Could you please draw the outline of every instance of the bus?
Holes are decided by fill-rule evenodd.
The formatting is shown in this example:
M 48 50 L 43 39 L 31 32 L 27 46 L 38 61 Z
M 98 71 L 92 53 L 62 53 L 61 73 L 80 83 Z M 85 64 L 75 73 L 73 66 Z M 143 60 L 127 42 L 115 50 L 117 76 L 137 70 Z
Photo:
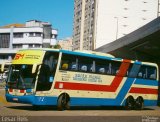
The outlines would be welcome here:
M 136 61 L 119 58 L 117 58 L 111 55 L 98 52 L 90 51 L 74 51 L 51 49 L 28 49 L 20 50 L 15 56 L 10 67 L 7 80 L 5 99 L 9 102 L 21 103 L 30 104 L 34 106 L 48 105 L 53 106 L 57 106 L 58 110 L 63 110 L 68 109 L 72 106 L 123 106 L 127 109 L 136 109 L 140 110 L 144 108 L 144 106 L 156 106 L 158 101 L 158 83 L 159 75 L 158 68 L 157 64 L 153 63 Z

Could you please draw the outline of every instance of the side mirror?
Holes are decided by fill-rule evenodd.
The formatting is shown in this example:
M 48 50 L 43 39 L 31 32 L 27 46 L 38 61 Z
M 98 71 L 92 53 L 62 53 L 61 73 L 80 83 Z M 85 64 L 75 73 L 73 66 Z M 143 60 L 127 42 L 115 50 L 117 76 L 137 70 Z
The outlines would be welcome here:
M 32 74 L 34 74 L 35 73 L 37 68 L 37 64 L 33 64 L 32 70 Z
M 1 66 L 1 72 L 4 72 L 5 63 L 2 63 Z

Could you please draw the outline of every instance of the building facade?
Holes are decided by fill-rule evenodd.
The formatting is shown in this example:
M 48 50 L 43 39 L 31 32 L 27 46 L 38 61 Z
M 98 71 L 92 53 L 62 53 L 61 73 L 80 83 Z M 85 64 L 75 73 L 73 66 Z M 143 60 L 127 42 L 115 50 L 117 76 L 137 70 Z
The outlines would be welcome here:
M 72 47 L 73 49 L 72 42 L 72 38 L 69 37 L 61 40 L 56 41 L 58 42 L 56 43 L 61 46 L 61 49 L 68 50 L 73 50 Z
M 35 20 L 32 20 L 28 21 L 24 24 L 13 24 L 1 27 L 0 28 L 0 59 L 12 59 L 17 50 L 21 49 L 36 48 L 44 48 L 49 47 L 55 44 L 56 43 L 57 35 L 57 30 L 53 29 L 51 24 L 47 22 L 43 22 Z
M 117 39 L 122 37 L 135 30 L 146 24 L 159 16 L 159 9 L 160 11 L 159 4 L 159 0 L 152 0 L 154 1 L 148 0 L 99 0 L 75 0 L 74 3 L 74 17 L 73 38 L 73 46 L 75 51 L 76 49 L 83 50 L 93 50 L 105 44 L 112 42 Z

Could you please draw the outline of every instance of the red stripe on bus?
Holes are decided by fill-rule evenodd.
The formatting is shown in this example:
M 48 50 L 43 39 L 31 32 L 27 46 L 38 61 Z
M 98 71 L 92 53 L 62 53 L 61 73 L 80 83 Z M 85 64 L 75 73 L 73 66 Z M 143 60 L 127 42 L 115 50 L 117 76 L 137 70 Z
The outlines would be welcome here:
M 146 94 L 158 94 L 158 89 L 154 89 L 146 88 L 138 88 L 132 87 L 129 92 L 129 93 L 133 93 Z
M 25 90 L 20 90 L 20 93 L 24 93 Z
M 9 92 L 13 92 L 13 89 L 9 89 Z
M 91 84 L 79 83 L 63 82 L 57 81 L 55 84 L 55 89 L 61 89 L 76 90 L 81 90 L 96 91 L 100 91 L 115 92 L 119 86 L 122 81 L 123 77 L 123 75 L 124 77 L 129 67 L 131 61 L 129 60 L 123 60 L 123 63 L 121 65 L 118 73 L 113 80 L 111 84 L 112 85 L 103 85 Z

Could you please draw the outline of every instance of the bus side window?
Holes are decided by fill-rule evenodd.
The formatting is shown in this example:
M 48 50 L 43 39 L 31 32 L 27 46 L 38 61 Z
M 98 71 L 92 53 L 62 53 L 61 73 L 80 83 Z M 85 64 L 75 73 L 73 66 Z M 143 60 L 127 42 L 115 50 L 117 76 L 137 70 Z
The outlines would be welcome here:
M 76 70 L 76 56 L 68 54 L 62 54 L 61 63 L 60 68 L 58 69 L 63 70 Z
M 140 78 L 145 78 L 145 67 L 142 65 L 138 73 L 137 77 Z
M 96 59 L 95 63 L 95 67 L 96 73 L 101 74 L 109 74 L 107 72 L 109 68 L 109 66 L 108 68 L 109 62 L 105 59 Z
M 87 70 L 87 66 L 86 65 L 82 65 L 80 70 L 86 72 Z
M 104 74 L 106 72 L 105 69 L 106 68 L 99 68 L 99 73 L 100 73 Z
M 148 73 L 148 78 L 152 80 L 156 80 L 157 74 L 157 72 L 156 67 L 148 67 L 148 71 L 147 69 Z
M 112 63 L 112 69 L 111 67 L 112 71 L 112 75 L 117 75 L 118 74 L 121 63 L 122 62 L 115 61 L 113 62 Z
M 110 62 L 108 65 L 108 69 L 107 74 L 111 75 L 112 71 L 112 64 Z
M 77 70 L 77 66 L 76 62 L 72 62 L 71 64 L 71 68 L 69 69 L 73 70 Z
M 92 67 L 93 69 L 94 72 L 94 67 L 91 66 L 93 66 L 93 59 L 88 57 L 79 56 L 77 57 L 78 59 L 78 70 L 81 72 L 92 72 Z
M 68 68 L 68 64 L 66 63 L 65 62 L 62 66 L 62 70 L 67 70 Z
M 157 73 L 156 67 L 150 66 L 142 65 L 138 74 L 138 78 L 149 79 L 155 80 L 157 76 L 156 71 Z
M 128 77 L 135 78 L 138 76 L 139 70 L 141 66 L 140 64 L 136 64 L 135 62 L 134 64 L 130 64 L 129 69 L 128 69 Z M 139 75 L 140 75 L 140 74 Z M 140 77 L 140 76 L 139 76 Z

